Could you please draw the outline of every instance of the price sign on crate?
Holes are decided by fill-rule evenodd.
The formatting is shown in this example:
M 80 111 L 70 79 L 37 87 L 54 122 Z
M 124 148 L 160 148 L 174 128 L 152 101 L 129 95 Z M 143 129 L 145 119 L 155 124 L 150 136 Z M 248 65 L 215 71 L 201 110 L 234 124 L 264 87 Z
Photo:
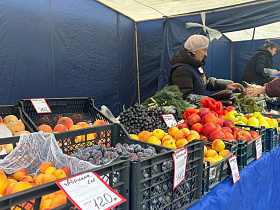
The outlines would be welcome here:
M 187 147 L 173 153 L 174 166 L 174 174 L 173 187 L 173 191 L 185 178 L 186 167 L 187 165 L 188 151 Z
M 162 116 L 164 120 L 166 125 L 168 126 L 166 127 L 172 127 L 177 125 L 178 124 L 173 114 L 163 114 Z
M 30 99 L 30 100 L 38 114 L 41 113 L 50 113 L 52 112 L 45 99 L 43 98 L 37 98 L 35 99 Z
M 236 155 L 233 156 L 228 159 L 232 174 L 234 184 L 238 181 L 240 180 L 240 176 L 238 167 Z
M 260 136 L 256 139 L 255 143 L 256 153 L 256 160 L 258 160 L 262 155 L 262 136 Z
M 96 209 L 101 210 L 110 209 L 126 201 L 127 200 L 115 191 L 102 179 L 94 172 L 88 172 L 58 181 L 56 182 L 58 186 L 62 189 L 70 200 L 81 210 L 91 210 Z

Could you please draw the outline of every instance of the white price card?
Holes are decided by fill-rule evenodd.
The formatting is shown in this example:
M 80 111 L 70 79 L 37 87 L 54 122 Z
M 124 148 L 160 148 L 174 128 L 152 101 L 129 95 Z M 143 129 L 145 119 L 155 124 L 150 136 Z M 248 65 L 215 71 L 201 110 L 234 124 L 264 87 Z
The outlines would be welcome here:
M 62 189 L 70 200 L 81 210 L 105 210 L 110 209 L 126 201 L 127 200 L 115 191 L 94 172 L 88 172 L 64 179 L 56 182 L 58 186 Z
M 256 153 L 256 160 L 258 160 L 262 155 L 262 136 L 260 136 L 256 139 L 255 143 Z
M 34 99 L 30 99 L 30 100 L 34 107 L 38 114 L 39 113 L 50 113 L 52 112 L 45 99 L 43 98 L 38 98 Z
M 188 151 L 187 147 L 173 153 L 174 169 L 174 174 L 173 187 L 173 191 L 185 178 L 185 174 L 187 165 Z
M 163 114 L 162 116 L 164 120 L 166 125 L 168 126 L 166 127 L 172 127 L 177 125 L 178 124 L 173 114 Z
M 233 183 L 235 184 L 236 182 L 240 180 L 240 176 L 238 167 L 236 155 L 235 155 L 229 158 L 229 164 L 230 166 L 233 179 Z

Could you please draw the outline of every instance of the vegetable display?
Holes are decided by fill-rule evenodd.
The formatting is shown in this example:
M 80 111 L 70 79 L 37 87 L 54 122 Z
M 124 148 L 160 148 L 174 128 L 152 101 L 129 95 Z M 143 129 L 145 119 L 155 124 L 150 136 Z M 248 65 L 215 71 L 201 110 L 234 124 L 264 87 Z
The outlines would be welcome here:
M 235 100 L 234 105 L 238 106 L 239 111 L 242 112 L 260 112 L 265 108 L 261 106 L 261 105 L 256 102 L 255 98 L 251 97 L 248 96 L 246 92 L 243 92 L 236 97 L 236 102 Z
M 155 95 L 149 98 L 140 105 L 142 105 L 147 108 L 160 107 L 168 108 L 169 106 L 173 106 L 177 109 L 179 117 L 181 116 L 181 112 L 182 114 L 186 109 L 187 107 L 191 106 L 191 104 L 183 99 L 182 97 L 183 95 L 180 91 L 178 86 L 173 85 L 171 86 L 167 86 L 163 88 L 163 90 L 156 92 Z

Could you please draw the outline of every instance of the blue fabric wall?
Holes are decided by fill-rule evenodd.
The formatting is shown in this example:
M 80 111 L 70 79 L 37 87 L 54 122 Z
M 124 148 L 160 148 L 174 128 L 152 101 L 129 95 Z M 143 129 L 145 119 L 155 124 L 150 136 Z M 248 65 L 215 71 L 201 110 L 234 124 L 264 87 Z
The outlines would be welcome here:
M 0 4 L 0 18 L 1 22 L 0 29 L 0 71 L 1 75 L 0 92 L 0 104 L 4 105 L 11 104 L 17 104 L 18 99 L 41 97 L 47 98 L 52 97 L 90 97 L 95 100 L 95 104 L 98 108 L 103 104 L 108 106 L 116 116 L 125 104 L 126 108 L 134 104 L 137 97 L 137 86 L 135 64 L 134 23 L 129 19 L 94 1 L 84 0 L 79 1 L 69 0 L 54 1 L 46 0 L 39 1 L 33 0 L 25 2 L 18 0 L 2 0 Z
M 221 10 L 218 12 L 206 13 L 206 26 L 221 32 L 227 32 L 245 29 L 267 24 L 278 21 L 280 20 L 280 16 L 279 12 L 280 6 L 280 2 L 270 2 L 265 4 L 258 4 L 251 6 L 239 7 L 229 10 Z M 161 90 L 168 82 L 168 78 L 171 66 L 170 60 L 172 56 L 183 44 L 188 37 L 193 34 L 201 34 L 205 35 L 201 27 L 191 28 L 186 29 L 185 25 L 187 22 L 202 23 L 200 15 L 195 14 L 187 16 L 175 18 L 165 19 L 163 26 L 163 49 L 161 59 L 161 66 L 159 74 L 158 89 Z M 205 69 L 206 73 L 210 76 L 227 79 L 231 79 L 231 48 L 230 41 L 223 37 L 218 40 L 214 40 L 209 46 Z M 234 82 L 237 78 L 233 77 Z
M 134 23 L 133 21 L 95 1 L 87 0 L 43 0 L 39 1 L 31 0 L 23 2 L 19 0 L 1 0 L 0 5 L 0 74 L 1 78 L 0 89 L 0 105 L 16 104 L 19 99 L 42 97 L 46 98 L 55 97 L 90 97 L 94 99 L 97 108 L 104 104 L 117 116 L 123 107 L 127 108 L 138 102 Z M 185 17 L 150 21 L 137 23 L 139 55 L 140 93 L 141 103 L 167 84 L 171 56 L 183 44 L 187 37 L 194 33 L 202 33 L 201 28 L 185 29 L 185 22 L 194 22 L 201 23 L 200 15 L 193 15 Z M 253 6 L 206 14 L 206 25 L 223 32 L 243 29 L 253 25 L 261 25 L 280 20 L 279 8 L 280 2 L 276 1 Z M 205 70 L 211 76 L 228 79 L 230 78 L 230 43 L 225 37 L 210 43 L 208 56 L 206 60 L 207 64 Z
M 253 41 L 252 41 L 233 42 L 233 77 L 236 82 L 241 82 L 243 73 L 245 69 L 247 63 L 251 56 L 255 53 L 257 49 L 265 44 L 265 40 L 255 40 Z M 280 71 L 280 54 L 278 50 L 276 53 L 277 54 L 273 56 L 273 64 L 274 68 Z M 280 45 L 280 40 L 275 40 L 271 39 L 270 41 L 272 41 Z

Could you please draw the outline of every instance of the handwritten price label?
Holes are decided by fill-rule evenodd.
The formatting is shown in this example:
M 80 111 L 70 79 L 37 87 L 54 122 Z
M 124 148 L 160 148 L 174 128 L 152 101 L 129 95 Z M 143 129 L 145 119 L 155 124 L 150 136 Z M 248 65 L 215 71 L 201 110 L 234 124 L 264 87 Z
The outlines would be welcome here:
M 126 199 L 116 192 L 94 172 L 88 172 L 90 173 L 85 173 L 61 180 L 56 182 L 58 186 L 62 189 L 70 200 L 81 210 L 91 210 L 95 209 L 100 210 L 110 209 L 126 201 Z
M 256 139 L 255 143 L 256 147 L 255 146 L 256 150 L 256 160 L 258 160 L 262 155 L 262 136 L 260 136 Z
M 30 100 L 38 114 L 41 113 L 50 113 L 52 112 L 47 103 L 45 99 L 43 98 L 39 98 L 35 99 L 30 99 Z
M 177 125 L 178 124 L 173 114 L 163 114 L 162 116 L 164 120 L 166 125 L 168 126 L 166 127 L 173 127 Z
M 234 184 L 238 181 L 240 180 L 240 176 L 237 162 L 236 155 L 233 156 L 229 158 L 229 163 L 231 170 Z
M 173 187 L 173 191 L 185 178 L 185 174 L 187 163 L 188 152 L 187 148 L 184 148 L 180 150 L 174 153 L 173 152 L 174 168 L 174 176 Z

